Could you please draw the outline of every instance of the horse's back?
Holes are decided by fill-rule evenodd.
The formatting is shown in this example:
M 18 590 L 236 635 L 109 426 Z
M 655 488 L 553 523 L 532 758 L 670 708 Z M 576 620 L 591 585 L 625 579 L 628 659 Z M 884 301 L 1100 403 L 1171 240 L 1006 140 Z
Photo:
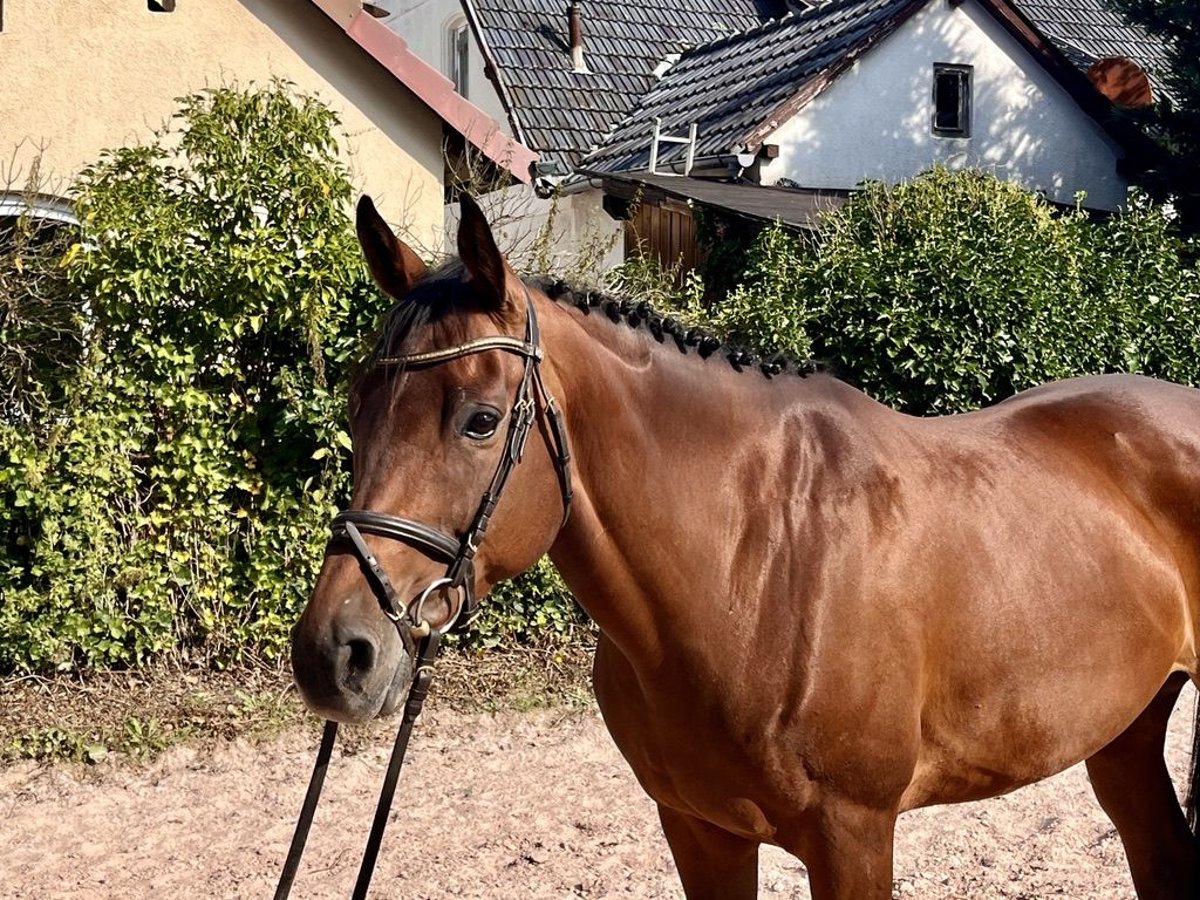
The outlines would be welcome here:
M 1089 485 L 1099 492 L 1116 492 L 1143 515 L 1155 519 L 1160 528 L 1167 524 L 1189 540 L 1200 534 L 1200 390 L 1136 375 L 1110 375 L 1086 377 L 1053 383 L 1024 392 L 980 414 L 970 427 L 980 433 L 994 435 L 995 442 L 1021 457 L 1019 464 L 1035 472 L 1070 477 L 1086 490 Z

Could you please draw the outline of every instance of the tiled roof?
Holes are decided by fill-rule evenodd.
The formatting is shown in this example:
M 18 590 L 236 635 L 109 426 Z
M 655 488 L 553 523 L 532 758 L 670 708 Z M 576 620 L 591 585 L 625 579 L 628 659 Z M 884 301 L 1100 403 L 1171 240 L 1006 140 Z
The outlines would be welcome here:
M 484 44 L 485 52 L 498 70 L 503 101 L 515 113 L 518 137 L 548 160 L 558 158 L 571 167 L 622 119 L 655 82 L 654 70 L 670 54 L 758 24 L 763 19 L 758 10 L 764 0 L 615 0 L 583 3 L 584 58 L 590 73 L 571 72 L 565 0 L 469 0 L 464 4 Z
M 1110 9 L 1106 0 L 1011 0 L 1014 6 L 1075 65 L 1085 71 L 1095 62 L 1106 57 L 1123 56 L 1133 60 L 1146 70 L 1157 95 L 1165 93 L 1162 76 L 1169 66 L 1166 45 L 1137 26 L 1127 23 L 1119 13 Z
M 663 134 L 685 135 L 692 123 L 698 124 L 697 157 L 730 154 L 772 119 L 781 105 L 794 100 L 802 102 L 807 90 L 814 90 L 827 70 L 852 59 L 863 49 L 889 33 L 898 22 L 929 0 L 842 0 L 801 13 L 795 13 L 690 50 L 654 85 L 635 109 L 582 164 L 585 169 L 604 172 L 646 168 L 654 117 L 661 117 Z M 682 145 L 668 144 L 660 147 L 660 162 L 681 158 L 686 151 Z
M 502 100 L 513 113 L 519 138 L 547 161 L 557 159 L 573 169 L 608 172 L 646 168 L 654 117 L 662 118 L 663 134 L 684 136 L 693 122 L 698 126 L 697 157 L 729 153 L 742 141 L 753 144 L 815 94 L 847 64 L 929 0 L 837 0 L 774 20 L 767 12 L 784 7 L 785 0 L 589 0 L 583 3 L 585 57 L 589 73 L 571 72 L 564 0 L 463 0 L 499 76 Z M 983 0 L 986 6 L 1017 11 L 1040 35 L 1057 49 L 1072 65 L 1085 72 L 1100 58 L 1128 56 L 1148 71 L 1157 96 L 1165 93 L 1160 75 L 1168 65 L 1166 47 L 1107 8 L 1107 0 Z M 679 144 L 663 144 L 660 161 L 678 160 L 687 151 Z M 683 54 L 660 78 L 653 73 L 671 54 Z

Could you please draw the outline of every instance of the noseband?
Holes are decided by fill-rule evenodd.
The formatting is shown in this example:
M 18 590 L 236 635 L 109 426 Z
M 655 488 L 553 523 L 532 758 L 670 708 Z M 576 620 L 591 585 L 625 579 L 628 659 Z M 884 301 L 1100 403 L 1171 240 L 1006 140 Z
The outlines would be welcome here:
M 465 531 L 457 537 L 413 519 L 367 510 L 343 510 L 333 520 L 329 549 L 346 546 L 355 557 L 384 613 L 396 625 L 400 638 L 416 667 L 352 897 L 357 900 L 365 899 L 411 732 L 428 692 L 441 636 L 454 627 L 467 627 L 479 608 L 474 591 L 474 562 L 492 515 L 513 470 L 519 463 L 540 406 L 546 420 L 562 499 L 564 526 L 569 516 L 572 497 L 569 448 L 560 410 L 543 383 L 539 365 L 542 357 L 535 308 L 526 287 L 527 320 L 524 340 L 503 334 L 477 338 L 449 348 L 379 359 L 376 366 L 401 367 L 406 371 L 427 368 L 493 349 L 522 357 L 523 369 L 512 407 L 506 439 L 496 470 Z M 364 541 L 364 533 L 401 542 L 448 566 L 444 575 L 431 581 L 409 605 L 402 602 L 382 566 Z M 274 898 L 284 900 L 289 896 L 319 797 L 336 736 L 337 722 L 328 721 L 289 851 Z M 434 629 L 422 613 L 426 601 L 436 593 L 456 591 L 459 596 L 446 621 Z

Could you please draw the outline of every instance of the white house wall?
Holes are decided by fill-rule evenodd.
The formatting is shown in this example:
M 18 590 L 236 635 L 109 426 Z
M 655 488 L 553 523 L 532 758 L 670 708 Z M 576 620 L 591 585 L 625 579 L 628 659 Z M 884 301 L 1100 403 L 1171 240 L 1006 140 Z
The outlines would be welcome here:
M 458 22 L 465 22 L 465 14 L 461 0 L 373 0 L 374 4 L 390 13 L 381 21 L 401 36 L 415 53 L 448 77 L 452 77 L 450 35 L 452 26 Z M 506 133 L 512 136 L 508 118 L 494 86 L 486 77 L 482 55 L 472 33 L 468 55 L 468 99 L 504 128 Z
M 779 145 L 779 157 L 762 167 L 762 182 L 773 185 L 785 177 L 805 187 L 847 189 L 868 178 L 894 182 L 911 177 L 939 162 L 953 168 L 980 167 L 1040 192 L 1055 202 L 1072 203 L 1078 190 L 1086 190 L 1088 207 L 1114 210 L 1125 202 L 1127 183 L 1117 172 L 1120 149 L 1031 55 L 973 0 L 954 8 L 943 0 L 934 0 L 858 61 L 803 110 L 776 130 L 765 142 Z M 936 137 L 931 131 L 933 63 L 964 64 L 974 66 L 971 138 Z
M 594 284 L 599 276 L 624 260 L 624 223 L 611 218 L 602 208 L 603 193 L 595 189 L 578 190 L 550 199 L 538 198 L 529 185 L 514 185 L 479 198 L 483 210 L 492 226 L 499 248 L 520 274 L 550 274 Z M 459 208 L 455 202 L 446 206 L 446 254 L 454 254 Z

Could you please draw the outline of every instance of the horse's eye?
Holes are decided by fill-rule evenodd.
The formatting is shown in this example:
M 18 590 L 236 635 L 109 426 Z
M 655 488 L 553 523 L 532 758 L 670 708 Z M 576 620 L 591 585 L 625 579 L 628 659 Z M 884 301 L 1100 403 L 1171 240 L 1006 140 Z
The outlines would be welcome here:
M 463 430 L 463 434 L 471 439 L 481 440 L 489 438 L 494 434 L 498 426 L 500 418 L 495 411 L 478 411 L 472 415 Z

